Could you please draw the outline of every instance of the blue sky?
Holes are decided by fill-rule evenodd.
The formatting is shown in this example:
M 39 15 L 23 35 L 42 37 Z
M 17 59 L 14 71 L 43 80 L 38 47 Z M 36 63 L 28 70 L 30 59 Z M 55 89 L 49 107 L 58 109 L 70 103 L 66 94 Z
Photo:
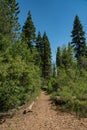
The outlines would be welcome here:
M 56 54 L 56 50 L 58 46 L 61 46 L 66 45 L 71 41 L 71 37 L 70 37 L 73 26 L 74 17 L 77 15 L 78 15 L 83 26 L 83 28 L 86 34 L 85 35 L 87 38 L 87 0 L 17 0 L 18 4 L 19 2 L 20 12 L 21 10 L 19 17 L 19 21 L 22 27 L 24 25 L 25 19 L 26 21 L 28 11 L 30 10 L 32 15 L 32 19 L 36 28 L 36 34 L 39 30 L 43 36 L 44 31 L 46 31 L 48 37 L 51 44 L 52 54 L 53 60 L 55 61 Z

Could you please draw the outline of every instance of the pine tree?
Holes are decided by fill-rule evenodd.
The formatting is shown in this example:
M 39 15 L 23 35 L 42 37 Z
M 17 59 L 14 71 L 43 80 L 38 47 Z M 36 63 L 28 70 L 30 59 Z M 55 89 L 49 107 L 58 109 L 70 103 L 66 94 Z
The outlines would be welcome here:
M 87 45 L 86 47 L 86 59 L 87 57 Z
M 33 44 L 36 38 L 35 32 L 36 30 L 34 24 L 32 20 L 32 17 L 30 11 L 28 13 L 27 20 L 26 20 L 24 25 L 22 29 L 22 40 L 26 42 L 24 43 L 27 43 L 29 48 L 32 50 Z
M 43 58 L 44 54 L 44 45 L 42 41 L 41 33 L 39 32 L 38 31 L 38 35 L 36 39 L 36 46 L 37 50 L 39 53 L 41 61 L 40 64 L 40 68 L 42 69 Z
M 24 43 L 26 42 L 22 42 L 18 39 L 18 28 L 19 26 L 17 20 L 18 22 L 18 20 L 17 16 L 19 12 L 18 9 L 18 5 L 15 0 L 0 0 L 0 111 L 6 111 L 10 109 L 16 108 L 20 105 L 24 104 L 26 102 L 32 100 L 29 98 L 37 96 L 39 94 L 41 83 L 40 74 L 40 70 L 38 66 L 36 64 L 35 66 L 36 59 L 35 59 L 38 54 L 37 53 L 36 48 L 34 48 L 35 51 L 32 55 L 29 48 L 28 50 L 27 44 Z
M 41 59 L 43 58 L 44 52 L 44 45 L 42 39 L 41 34 L 42 33 L 38 32 L 38 35 L 36 39 L 36 47 L 39 53 L 40 53 Z
M 39 53 L 41 53 L 41 49 L 42 39 L 41 34 L 42 33 L 38 32 L 38 35 L 36 39 L 36 47 Z
M 54 62 L 53 65 L 53 77 L 55 78 L 57 74 L 56 70 L 56 66 Z
M 17 4 L 16 0 L 1 0 L 0 3 L 0 9 L 1 7 L 0 12 L 0 17 L 1 15 L 0 20 L 0 51 L 1 51 L 3 56 L 2 57 L 4 58 L 4 62 L 9 61 L 10 56 L 11 57 L 10 53 L 12 48 L 12 46 L 16 41 L 18 37 L 18 32 L 19 28 L 18 17 L 19 10 L 18 3 Z
M 8 25 L 6 17 L 8 12 L 7 7 L 7 6 L 4 0 L 0 0 L 0 39 L 1 41 L 2 35 L 6 36 L 4 35 L 8 33 Z M 6 25 L 7 23 L 7 27 Z
M 42 63 L 43 61 L 42 66 L 42 74 L 45 80 L 46 79 L 50 79 L 51 73 L 51 52 L 50 43 L 46 34 L 46 32 L 44 32 L 43 37 L 44 53 L 44 54 L 42 58 Z
M 64 67 L 68 67 L 68 57 L 67 48 L 65 46 L 62 51 L 62 64 Z
M 73 59 L 74 61 L 73 56 L 73 52 L 71 44 L 69 42 L 68 47 L 63 47 L 61 56 L 62 62 L 62 66 L 66 68 L 71 68 L 73 65 Z
M 15 1 L 17 0 L 2 0 L 4 1 L 1 0 L 0 3 L 0 9 L 1 7 L 0 14 L 1 17 L 0 22 L 0 31 L 5 38 L 6 35 L 9 39 L 9 41 L 14 42 L 15 40 L 16 38 L 17 40 L 18 34 L 18 30 L 19 32 L 20 26 L 18 20 L 18 15 L 20 11 L 19 12 L 19 7 L 17 2 Z
M 15 1 L 17 0 L 8 0 L 8 4 L 9 16 L 10 25 L 11 31 L 15 33 L 16 35 L 20 28 L 20 25 L 18 21 L 18 14 L 20 13 L 19 6 L 19 4 Z M 14 39 L 16 37 L 18 37 L 14 35 Z
M 60 47 L 57 48 L 56 59 L 56 66 L 59 67 L 61 66 L 62 62 L 61 56 L 61 52 Z
M 72 67 L 74 59 L 74 55 L 73 57 L 74 53 L 73 55 L 73 49 L 71 45 L 71 43 L 68 43 L 67 53 L 68 57 L 67 56 L 68 62 L 68 67 Z
M 85 38 L 85 32 L 83 31 L 83 27 L 80 21 L 78 16 L 76 16 L 74 21 L 72 33 L 71 38 L 72 36 L 72 42 L 71 43 L 75 51 L 75 56 L 78 60 L 80 57 L 80 56 L 84 56 L 85 54 L 86 43 Z

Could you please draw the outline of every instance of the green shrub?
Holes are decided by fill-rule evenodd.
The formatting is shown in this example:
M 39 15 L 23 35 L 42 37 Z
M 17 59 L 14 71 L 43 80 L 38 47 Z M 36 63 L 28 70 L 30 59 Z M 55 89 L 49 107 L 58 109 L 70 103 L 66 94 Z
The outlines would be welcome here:
M 83 72 L 81 69 L 80 71 L 76 69 L 75 71 L 75 69 L 71 69 L 63 70 L 63 67 L 60 71 L 59 69 L 59 74 L 56 82 L 58 82 L 59 86 L 57 90 L 52 92 L 52 96 L 53 94 L 52 98 L 55 99 L 56 96 L 60 96 L 61 98 L 65 103 L 66 104 L 63 104 L 60 106 L 62 110 L 70 111 L 75 112 L 77 115 L 82 116 L 86 116 L 87 118 L 87 73 L 84 69 Z

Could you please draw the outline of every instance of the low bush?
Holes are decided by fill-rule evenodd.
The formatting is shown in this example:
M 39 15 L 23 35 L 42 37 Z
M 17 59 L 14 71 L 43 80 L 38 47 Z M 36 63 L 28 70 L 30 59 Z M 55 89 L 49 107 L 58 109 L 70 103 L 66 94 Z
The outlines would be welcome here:
M 52 94 L 52 99 L 54 99 L 55 100 L 57 96 L 60 96 L 63 101 L 64 102 L 66 103 L 62 104 L 60 104 L 62 105 L 58 107 L 61 107 L 62 110 L 74 112 L 77 114 L 75 115 L 83 116 L 87 117 L 87 79 L 86 81 L 87 77 L 87 72 L 84 70 L 74 70 L 76 69 L 72 70 L 71 69 L 63 70 L 61 69 L 59 72 L 59 74 L 55 82 L 59 83 L 58 84 L 57 87 L 59 87 L 55 90 L 53 85 L 53 83 L 51 87 L 52 91 L 51 90 Z M 57 105 L 59 105 L 58 103 Z

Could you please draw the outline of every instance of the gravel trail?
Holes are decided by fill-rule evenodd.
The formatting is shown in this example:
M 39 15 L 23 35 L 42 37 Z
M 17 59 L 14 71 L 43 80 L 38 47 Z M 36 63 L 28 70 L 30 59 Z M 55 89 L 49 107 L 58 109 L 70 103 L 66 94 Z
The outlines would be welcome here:
M 14 117 L 10 119 L 6 119 L 6 122 L 2 124 L 0 124 L 0 130 L 87 130 L 87 118 L 83 118 L 79 119 L 77 118 L 73 115 L 66 113 L 63 112 L 63 113 L 59 111 L 56 111 L 54 106 L 51 104 L 50 97 L 44 92 L 42 92 L 39 98 L 35 103 L 32 109 L 32 112 L 31 112 L 24 114 L 23 113 L 23 109 L 18 112 Z

